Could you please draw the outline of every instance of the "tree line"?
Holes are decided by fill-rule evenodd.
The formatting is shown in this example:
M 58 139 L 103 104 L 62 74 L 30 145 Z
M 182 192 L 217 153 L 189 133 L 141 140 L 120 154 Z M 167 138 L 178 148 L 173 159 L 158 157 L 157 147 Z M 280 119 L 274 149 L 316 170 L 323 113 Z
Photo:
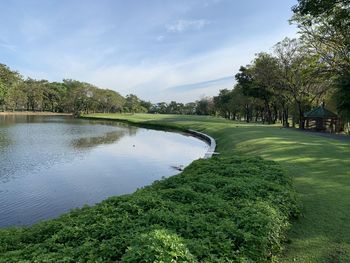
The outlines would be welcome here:
M 135 95 L 131 94 L 124 97 L 114 90 L 104 89 L 99 88 L 89 83 L 79 81 L 70 79 L 65 79 L 61 82 L 50 82 L 46 80 L 37 80 L 30 78 L 25 79 L 16 71 L 12 70 L 4 64 L 0 64 L 0 111 L 45 111 L 63 113 L 73 113 L 76 115 L 83 113 L 94 113 L 98 112 L 102 113 L 131 112 L 147 112 L 149 108 L 149 103 L 140 99 Z
M 294 15 L 290 21 L 299 27 L 300 39 L 292 39 L 286 38 L 276 44 L 271 53 L 262 52 L 257 54 L 251 64 L 241 67 L 235 77 L 237 83 L 232 90 L 221 90 L 218 96 L 214 97 L 215 108 L 220 115 L 229 119 L 243 119 L 247 121 L 260 121 L 271 124 L 281 121 L 285 127 L 298 124 L 300 128 L 304 128 L 304 113 L 312 108 L 324 103 L 332 110 L 337 112 L 344 121 L 350 122 L 350 0 L 345 0 L 299 0 L 297 5 L 293 7 Z
M 169 103 L 163 102 L 151 104 L 151 102 L 142 100 L 132 93 L 124 97 L 114 90 L 102 89 L 88 83 L 70 79 L 65 79 L 61 82 L 50 82 L 46 80 L 37 80 L 30 78 L 25 79 L 16 71 L 14 71 L 4 64 L 0 64 L 0 111 L 46 111 L 64 113 L 73 113 L 77 115 L 84 113 L 129 113 L 148 113 L 171 114 L 193 114 L 206 115 L 213 114 L 213 104 L 211 98 L 204 98 L 195 102 L 186 103 L 186 104 L 173 101 Z
M 214 105 L 212 98 L 208 97 L 204 97 L 194 102 L 185 103 L 175 102 L 177 101 L 172 101 L 169 103 L 163 102 L 152 104 L 148 110 L 148 113 L 171 114 L 194 115 L 210 115 L 215 114 Z
M 104 112 L 116 112 L 123 111 L 126 99 L 118 93 L 112 90 L 98 88 L 91 84 L 70 79 L 66 79 L 61 82 L 50 82 L 46 80 L 37 80 L 30 78 L 25 79 L 17 72 L 10 69 L 5 64 L 0 64 L 0 109 L 4 111 L 42 111 L 75 113 Z

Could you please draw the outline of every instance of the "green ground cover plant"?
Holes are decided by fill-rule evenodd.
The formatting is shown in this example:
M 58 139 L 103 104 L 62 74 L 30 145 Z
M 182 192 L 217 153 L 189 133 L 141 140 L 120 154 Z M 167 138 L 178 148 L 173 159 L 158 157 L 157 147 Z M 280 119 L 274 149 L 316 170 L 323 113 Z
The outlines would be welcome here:
M 75 210 L 57 219 L 43 222 L 27 228 L 4 229 L 0 231 L 0 262 L 118 262 L 275 262 L 282 249 L 286 233 L 290 225 L 290 220 L 299 214 L 298 201 L 289 178 L 276 163 L 255 157 L 228 157 L 222 156 L 206 160 L 198 160 L 191 164 L 181 174 L 155 182 L 150 186 L 141 189 L 130 195 L 112 197 L 95 206 Z
M 279 261 L 284 262 L 313 262 L 317 263 L 342 262 L 350 262 L 350 144 L 350 140 L 337 140 L 299 131 L 292 129 L 284 129 L 279 125 L 266 125 L 231 121 L 208 116 L 192 116 L 157 114 L 96 114 L 89 117 L 117 120 L 124 120 L 139 125 L 145 125 L 153 127 L 170 127 L 182 130 L 192 129 L 204 132 L 214 137 L 217 142 L 217 150 L 221 155 L 238 156 L 260 156 L 265 159 L 277 161 L 292 179 L 294 186 L 300 197 L 302 205 L 301 216 L 294 222 L 289 233 L 285 251 Z

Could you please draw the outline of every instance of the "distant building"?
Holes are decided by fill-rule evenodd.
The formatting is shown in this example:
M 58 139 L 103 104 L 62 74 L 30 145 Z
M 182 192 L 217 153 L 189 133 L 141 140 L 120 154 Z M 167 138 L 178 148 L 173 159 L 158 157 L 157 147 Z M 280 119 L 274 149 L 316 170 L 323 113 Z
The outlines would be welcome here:
M 322 105 L 304 114 L 305 125 L 305 129 L 309 129 L 317 131 L 334 132 L 339 132 L 341 128 L 340 125 L 339 121 L 339 117 L 334 113 L 327 109 L 325 107 L 324 102 Z

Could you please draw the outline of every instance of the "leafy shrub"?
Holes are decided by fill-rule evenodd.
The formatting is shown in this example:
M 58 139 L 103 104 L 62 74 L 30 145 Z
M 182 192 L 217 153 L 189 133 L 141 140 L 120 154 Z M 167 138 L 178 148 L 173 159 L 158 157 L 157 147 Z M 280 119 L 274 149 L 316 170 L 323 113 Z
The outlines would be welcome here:
M 132 263 L 136 262 L 145 263 L 174 263 L 172 262 L 185 263 L 183 262 L 190 263 L 197 262 L 194 257 L 189 251 L 183 243 L 182 239 L 175 234 L 171 234 L 166 230 L 163 229 L 159 230 L 154 230 L 146 234 L 142 234 L 134 240 L 122 258 L 120 262 L 127 263 Z
M 112 197 L 95 206 L 77 209 L 56 219 L 43 222 L 30 227 L 6 229 L 0 230 L 0 262 L 36 261 L 41 262 L 121 262 L 172 262 L 254 262 L 274 262 L 282 249 L 289 221 L 299 213 L 298 200 L 292 188 L 291 182 L 276 163 L 253 157 L 216 157 L 211 159 L 195 161 L 180 174 L 154 183 L 129 195 Z

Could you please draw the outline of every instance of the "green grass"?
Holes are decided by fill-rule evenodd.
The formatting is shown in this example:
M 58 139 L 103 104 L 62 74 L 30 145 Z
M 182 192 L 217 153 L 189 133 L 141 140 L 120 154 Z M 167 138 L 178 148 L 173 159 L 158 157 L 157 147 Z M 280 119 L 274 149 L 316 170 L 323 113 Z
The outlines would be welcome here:
M 270 160 L 278 161 L 293 178 L 295 188 L 299 192 L 302 202 L 302 216 L 294 223 L 289 235 L 289 242 L 286 247 L 282 262 L 350 262 L 350 143 L 343 142 L 304 133 L 290 129 L 281 129 L 280 127 L 239 123 L 212 117 L 138 114 L 132 115 L 102 114 L 95 114 L 88 117 L 94 117 L 114 119 L 121 119 L 140 124 L 175 127 L 181 129 L 189 128 L 205 132 L 214 137 L 217 141 L 218 146 L 217 151 L 224 155 L 257 155 Z

